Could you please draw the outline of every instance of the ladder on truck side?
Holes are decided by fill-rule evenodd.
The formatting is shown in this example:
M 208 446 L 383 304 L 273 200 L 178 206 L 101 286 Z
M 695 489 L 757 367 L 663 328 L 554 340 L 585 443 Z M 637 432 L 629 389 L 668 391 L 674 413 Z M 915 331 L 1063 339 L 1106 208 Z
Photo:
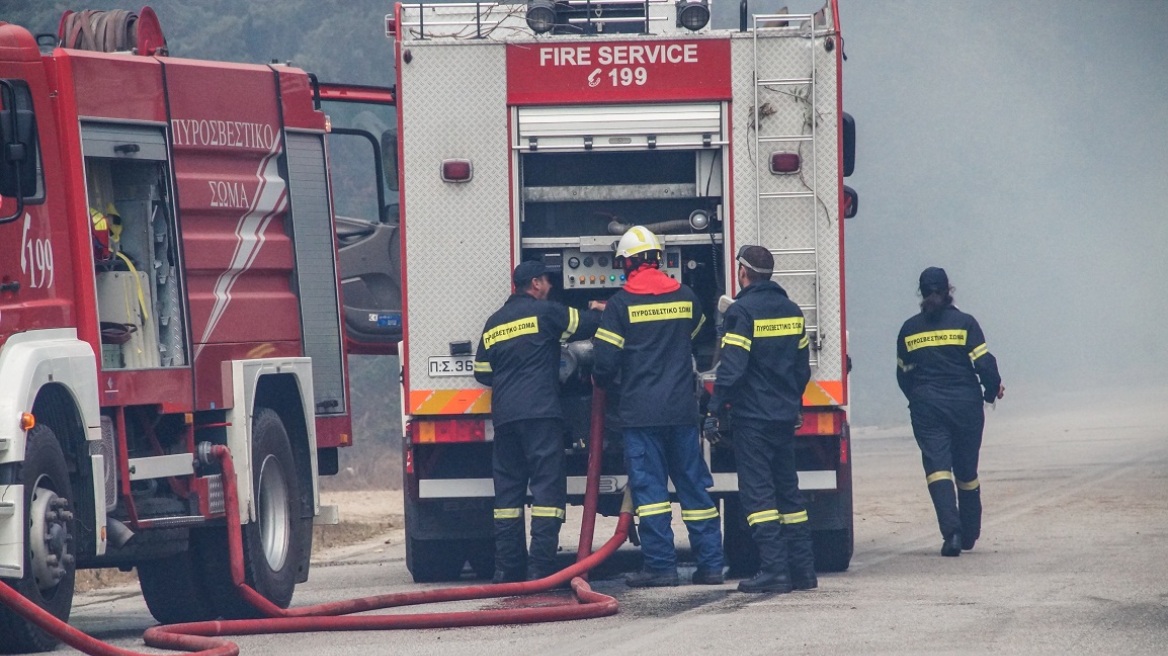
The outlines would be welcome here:
M 809 221 L 810 243 L 768 248 L 776 260 L 773 277 L 783 287 L 805 315 L 805 329 L 811 343 L 810 365 L 817 366 L 821 342 L 819 326 L 820 288 L 819 228 L 822 202 L 818 195 L 819 181 L 816 153 L 817 114 L 816 109 L 816 81 L 817 55 L 815 25 L 822 18 L 817 14 L 772 14 L 753 14 L 753 41 L 754 101 L 752 109 L 754 133 L 753 146 L 756 201 L 755 212 L 757 243 L 763 243 L 763 212 L 776 213 L 789 208 L 802 215 L 801 221 Z M 777 71 L 774 76 L 760 72 L 759 29 L 781 38 L 795 39 L 807 45 L 806 71 Z M 765 144 L 789 144 L 800 157 L 800 171 L 792 175 L 802 181 L 802 189 L 771 191 L 763 191 L 764 174 L 770 177 L 770 163 L 762 152 Z M 774 110 L 759 91 L 780 93 L 798 100 L 805 109 L 805 119 L 799 132 L 765 133 L 766 119 Z M 811 207 L 810 212 L 797 210 L 800 203 Z M 783 29 L 781 37 L 776 28 Z

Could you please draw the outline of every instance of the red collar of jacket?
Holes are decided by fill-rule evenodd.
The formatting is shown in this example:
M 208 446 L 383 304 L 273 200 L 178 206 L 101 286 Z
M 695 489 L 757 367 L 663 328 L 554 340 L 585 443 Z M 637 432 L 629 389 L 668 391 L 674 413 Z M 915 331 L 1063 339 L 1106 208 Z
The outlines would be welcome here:
M 624 287 L 626 291 L 635 294 L 661 295 L 678 290 L 681 285 L 679 281 L 671 278 L 652 265 L 642 264 L 639 268 L 628 275 L 628 281 Z

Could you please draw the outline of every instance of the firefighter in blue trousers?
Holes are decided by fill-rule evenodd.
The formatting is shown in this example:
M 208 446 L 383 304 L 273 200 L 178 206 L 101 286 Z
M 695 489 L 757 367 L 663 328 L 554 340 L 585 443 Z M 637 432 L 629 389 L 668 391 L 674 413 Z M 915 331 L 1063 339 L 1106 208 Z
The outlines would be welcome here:
M 486 321 L 475 358 L 474 375 L 478 382 L 492 387 L 491 417 L 495 429 L 493 454 L 495 553 L 495 583 L 540 579 L 553 573 L 559 533 L 565 514 L 566 490 L 564 417 L 559 397 L 560 341 L 589 338 L 599 323 L 599 312 L 594 309 L 584 312 L 547 299 L 552 286 L 545 265 L 525 260 L 513 270 L 514 294 Z M 525 544 L 524 507 L 529 486 L 532 494 L 530 555 Z
M 679 584 L 668 482 L 672 478 L 678 496 L 691 547 L 698 565 L 691 582 L 714 585 L 724 583 L 721 531 L 719 512 L 707 489 L 714 483 L 701 453 L 698 431 L 699 417 L 692 343 L 705 322 L 696 293 L 659 270 L 663 249 L 657 237 L 642 226 L 633 226 L 621 237 L 616 254 L 629 282 L 607 301 L 594 341 L 594 379 L 605 388 L 620 386 L 619 408 L 629 485 L 638 517 L 644 568 L 625 580 L 632 587 L 675 586 Z
M 956 557 L 964 550 L 971 550 L 980 535 L 982 510 L 978 474 L 978 461 L 984 423 L 983 401 L 990 404 L 1005 396 L 995 357 L 988 352 L 985 338 L 975 318 L 955 308 L 946 271 L 930 266 L 920 274 L 921 312 L 904 322 L 897 339 L 897 382 L 908 400 L 913 431 L 921 451 L 928 489 L 934 505 L 943 541 L 941 552 L 943 556 Z
M 803 392 L 810 378 L 809 345 L 802 312 L 781 286 L 771 280 L 774 264 L 773 255 L 763 246 L 744 245 L 737 255 L 737 276 L 741 290 L 724 314 L 722 347 L 714 391 L 707 408 L 720 429 L 732 432 L 732 443 L 738 475 L 740 499 L 752 537 L 759 550 L 760 570 L 753 578 L 739 582 L 739 591 L 778 593 L 812 589 L 818 586 L 806 506 L 799 489 L 794 447 L 794 432 L 801 415 Z

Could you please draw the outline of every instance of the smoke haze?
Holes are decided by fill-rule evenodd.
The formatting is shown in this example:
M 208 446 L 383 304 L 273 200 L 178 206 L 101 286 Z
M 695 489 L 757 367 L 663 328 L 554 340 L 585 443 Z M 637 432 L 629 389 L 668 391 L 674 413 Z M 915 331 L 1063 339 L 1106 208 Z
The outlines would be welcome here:
M 1168 219 L 1164 194 L 1168 181 L 1168 72 L 1163 35 L 1168 34 L 1168 3 L 1136 0 L 1105 2 L 1037 0 L 964 3 L 927 1 L 871 2 L 840 0 L 845 43 L 844 106 L 856 119 L 858 136 L 856 173 L 846 181 L 860 193 L 859 215 L 846 224 L 848 326 L 854 368 L 850 383 L 854 424 L 906 423 L 906 404 L 895 383 L 895 339 L 901 323 L 917 310 L 916 281 L 921 269 L 933 265 L 947 269 L 958 306 L 977 317 L 1000 366 L 1008 392 L 1002 408 L 1024 408 L 1070 397 L 1084 401 L 1160 383 L 1168 358 L 1168 340 L 1162 333 L 1167 313 L 1160 287 L 1168 278 Z M 792 11 L 811 11 L 818 3 L 805 7 L 790 2 Z

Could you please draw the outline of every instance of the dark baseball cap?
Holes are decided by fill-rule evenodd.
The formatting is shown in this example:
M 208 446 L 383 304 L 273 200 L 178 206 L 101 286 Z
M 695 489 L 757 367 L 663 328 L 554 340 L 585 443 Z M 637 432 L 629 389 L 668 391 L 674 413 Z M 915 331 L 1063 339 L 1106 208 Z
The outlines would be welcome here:
M 513 282 L 517 288 L 523 288 L 527 286 L 532 279 L 539 277 L 548 273 L 548 268 L 541 262 L 528 260 L 530 261 L 524 261 L 515 267 L 513 274 Z
M 774 258 L 770 251 L 761 246 L 753 245 L 745 245 L 740 248 L 736 259 L 741 264 L 751 270 L 764 275 L 769 275 L 773 272 L 774 266 Z
M 948 291 L 949 287 L 949 281 L 945 270 L 939 267 L 929 267 L 920 273 L 919 282 L 919 289 L 924 296 L 934 292 L 941 292 Z

